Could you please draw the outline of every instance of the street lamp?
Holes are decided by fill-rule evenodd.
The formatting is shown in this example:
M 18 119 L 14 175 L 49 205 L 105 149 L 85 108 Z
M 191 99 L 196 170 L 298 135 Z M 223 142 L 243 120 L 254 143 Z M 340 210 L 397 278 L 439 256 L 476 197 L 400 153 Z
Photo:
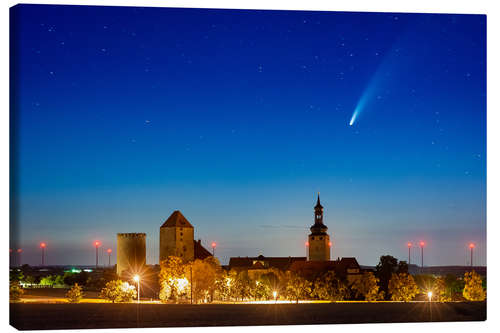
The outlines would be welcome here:
M 411 254 L 410 250 L 411 252 L 412 243 L 410 242 L 407 243 L 408 251 L 408 265 L 412 264 L 411 263 Z
M 96 270 L 98 266 L 98 249 L 101 244 L 99 241 L 95 241 L 94 243 L 96 251 Z
M 111 266 L 111 257 L 112 249 L 109 248 L 107 251 L 108 255 L 108 266 Z
M 20 268 L 22 265 L 21 255 L 23 251 L 21 248 L 17 250 L 19 263 L 18 262 Z
M 211 243 L 212 249 L 212 254 L 214 258 L 215 256 L 215 249 L 217 244 L 215 243 L 217 242 L 213 242 Z
M 432 291 L 429 291 L 427 294 L 429 302 L 431 302 L 433 294 Z
M 46 244 L 45 242 L 41 242 L 40 244 L 41 252 L 41 265 L 44 266 L 45 262 L 45 252 Z
M 275 301 L 276 304 L 277 301 L 277 291 L 273 291 L 273 297 Z
M 140 301 L 140 279 L 139 275 L 136 274 L 133 278 L 133 279 L 137 284 L 138 289 L 137 298 L 137 302 L 139 305 Z
M 473 249 L 475 248 L 475 244 L 474 243 L 471 243 L 469 244 L 470 252 L 471 259 L 470 264 L 472 268 L 473 266 Z
M 423 269 L 423 259 L 424 253 L 423 255 L 424 251 L 424 246 L 426 245 L 424 241 L 420 241 L 421 253 L 421 266 Z

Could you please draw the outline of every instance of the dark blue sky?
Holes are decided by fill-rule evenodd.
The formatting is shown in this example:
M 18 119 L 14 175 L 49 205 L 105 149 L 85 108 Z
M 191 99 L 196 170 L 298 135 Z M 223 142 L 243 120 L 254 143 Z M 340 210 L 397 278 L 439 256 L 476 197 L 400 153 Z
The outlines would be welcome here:
M 47 241 L 47 262 L 54 264 L 94 264 L 93 240 L 98 239 L 115 250 L 117 232 L 147 232 L 148 262 L 158 261 L 159 226 L 177 208 L 195 225 L 195 236 L 207 244 L 218 241 L 217 254 L 225 264 L 230 256 L 303 256 L 317 191 L 321 191 L 326 224 L 333 239 L 333 257 L 356 256 L 361 264 L 375 265 L 380 255 L 389 254 L 407 260 L 406 242 L 427 240 L 426 265 L 466 264 L 468 241 L 476 242 L 475 264 L 486 264 L 486 16 L 477 15 L 452 15 L 225 10 L 22 5 L 12 8 L 12 126 L 13 162 L 12 166 L 13 248 L 23 247 L 23 262 L 39 264 L 39 241 Z M 348 125 L 356 107 L 360 110 L 352 127 Z M 417 249 L 411 261 L 420 261 Z

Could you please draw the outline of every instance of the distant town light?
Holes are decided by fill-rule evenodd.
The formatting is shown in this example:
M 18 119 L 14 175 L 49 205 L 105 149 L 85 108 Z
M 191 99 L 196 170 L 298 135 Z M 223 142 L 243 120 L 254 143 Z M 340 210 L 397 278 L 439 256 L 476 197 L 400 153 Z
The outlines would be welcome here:
M 140 280 L 140 279 L 139 275 L 135 275 L 133 278 L 133 279 L 135 282 L 139 282 Z
M 24 250 L 21 249 L 18 249 L 17 252 L 20 253 Z
M 432 291 L 429 291 L 427 294 L 429 301 L 430 302 L 431 302 L 432 296 L 433 295 Z
M 273 297 L 276 301 L 277 295 L 277 291 L 273 291 Z

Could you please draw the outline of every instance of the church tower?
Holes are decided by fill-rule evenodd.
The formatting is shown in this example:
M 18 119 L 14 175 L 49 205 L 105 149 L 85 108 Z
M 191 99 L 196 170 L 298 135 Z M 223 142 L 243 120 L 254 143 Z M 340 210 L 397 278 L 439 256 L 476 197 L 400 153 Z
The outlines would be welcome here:
M 327 226 L 323 224 L 323 207 L 320 203 L 320 198 L 318 193 L 317 203 L 313 210 L 315 210 L 314 225 L 310 226 L 311 234 L 308 236 L 309 252 L 308 260 L 313 261 L 330 261 L 330 249 L 331 245 L 329 236 L 326 231 L 329 230 Z

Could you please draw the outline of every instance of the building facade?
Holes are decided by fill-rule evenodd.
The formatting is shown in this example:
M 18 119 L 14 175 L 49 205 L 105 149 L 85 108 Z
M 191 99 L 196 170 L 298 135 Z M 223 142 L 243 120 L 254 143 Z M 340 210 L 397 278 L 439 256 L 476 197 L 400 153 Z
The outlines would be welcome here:
M 132 273 L 137 272 L 141 272 L 144 268 L 146 264 L 146 233 L 117 233 L 117 275 L 121 276 L 123 272 L 128 271 Z
M 177 256 L 187 262 L 194 260 L 194 228 L 182 214 L 180 211 L 176 210 L 170 216 L 163 224 L 160 228 L 160 257 L 160 262 L 167 259 L 170 256 Z
M 311 233 L 308 237 L 308 260 L 313 261 L 330 261 L 330 251 L 332 244 L 329 236 L 327 232 L 328 228 L 323 222 L 323 207 L 320 202 L 320 197 L 318 192 L 317 204 L 314 208 L 315 213 L 314 220 L 314 224 L 310 228 Z

